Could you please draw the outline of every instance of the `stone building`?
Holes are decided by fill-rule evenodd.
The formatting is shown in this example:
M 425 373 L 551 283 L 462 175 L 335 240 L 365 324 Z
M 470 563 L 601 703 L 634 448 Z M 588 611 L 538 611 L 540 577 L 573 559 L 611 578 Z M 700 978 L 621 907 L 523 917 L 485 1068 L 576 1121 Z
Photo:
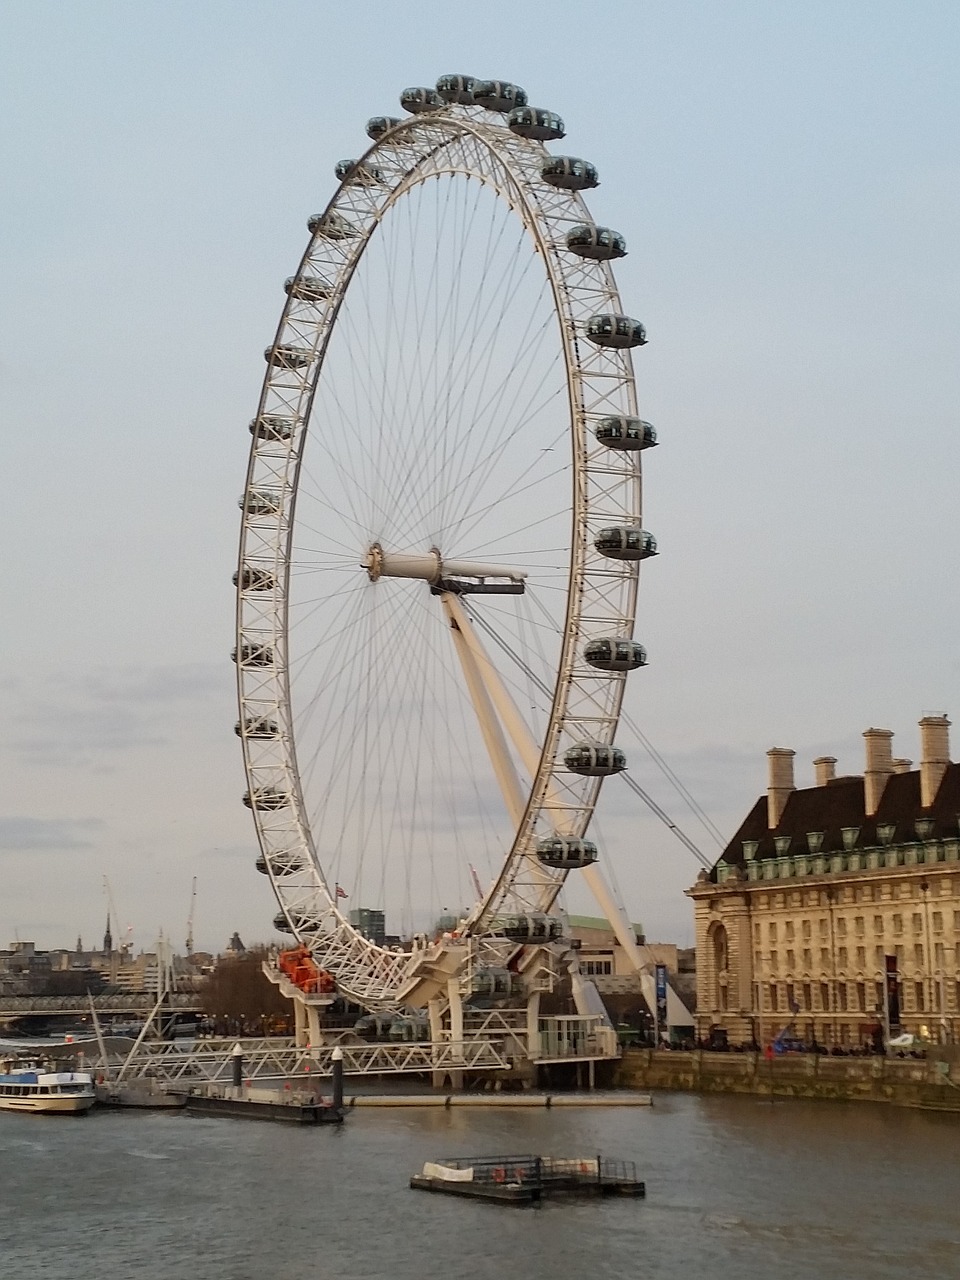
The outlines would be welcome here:
M 768 1042 L 788 1027 L 801 1041 L 852 1047 L 879 1041 L 884 1022 L 886 957 L 895 956 L 900 1028 L 933 1040 L 960 1041 L 960 766 L 949 761 L 949 720 L 940 714 L 920 720 L 921 763 L 894 757 L 890 730 L 867 729 L 864 775 L 836 777 L 834 756 L 814 760 L 815 786 L 795 788 L 792 749 L 774 748 L 768 752 L 768 791 L 758 799 L 715 866 L 688 891 L 695 908 L 697 958 L 698 1034 L 722 1028 L 731 1043 Z

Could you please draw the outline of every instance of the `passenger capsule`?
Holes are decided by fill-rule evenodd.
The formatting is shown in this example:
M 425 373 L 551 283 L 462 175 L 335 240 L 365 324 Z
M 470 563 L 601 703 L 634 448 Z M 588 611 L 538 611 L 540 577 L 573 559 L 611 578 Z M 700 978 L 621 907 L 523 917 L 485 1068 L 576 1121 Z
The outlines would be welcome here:
M 640 561 L 657 554 L 657 539 L 650 533 L 635 525 L 626 525 L 602 528 L 594 539 L 594 546 L 602 554 L 610 558 L 631 561 Z
M 267 717 L 249 717 L 242 724 L 238 720 L 235 725 L 235 733 L 239 736 L 258 739 L 272 739 L 279 736 L 279 729 L 277 724 Z
M 396 117 L 378 116 L 368 120 L 365 130 L 368 136 L 374 141 L 378 141 L 388 131 L 401 123 L 401 119 Z
M 573 228 L 566 236 L 566 245 L 569 251 L 582 258 L 594 260 L 611 260 L 624 257 L 627 251 L 625 238 L 618 232 L 606 227 L 582 224 Z
M 436 84 L 436 90 L 441 99 L 448 103 L 457 103 L 463 105 L 471 105 L 474 101 L 474 87 L 476 82 L 473 77 L 460 75 L 446 75 L 440 77 Z
M 382 170 L 375 166 L 361 164 L 357 159 L 346 159 L 338 162 L 335 167 L 335 174 L 338 180 L 365 186 L 381 185 L 385 179 Z
M 547 867 L 564 870 L 582 868 L 596 862 L 598 857 L 597 846 L 590 841 L 577 838 L 554 836 L 539 840 L 537 847 L 537 859 Z
M 330 283 L 320 277 L 310 276 L 300 276 L 287 278 L 284 283 L 284 290 L 289 297 L 302 301 L 311 302 L 318 302 L 329 298 L 332 292 Z
M 647 341 L 645 328 L 641 323 L 626 316 L 610 314 L 599 314 L 589 319 L 586 326 L 586 337 L 598 347 L 620 349 L 631 348 L 644 345 Z
M 307 222 L 308 229 L 311 233 L 332 241 L 340 241 L 355 238 L 359 233 L 357 229 L 351 222 L 335 211 L 331 210 L 323 214 L 312 215 Z
M 474 100 L 484 107 L 492 111 L 507 113 L 515 108 L 526 106 L 528 101 L 526 92 L 518 86 L 497 80 L 478 80 L 474 82 L 473 92 Z
M 541 167 L 541 177 L 547 184 L 560 189 L 578 191 L 597 187 L 599 183 L 597 168 L 591 163 L 579 158 L 563 156 L 556 156 L 546 159 Z
M 557 114 L 547 110 L 525 106 L 516 108 L 510 112 L 507 121 L 508 128 L 514 133 L 525 138 L 541 141 L 549 141 L 561 139 L 565 136 L 565 127 L 562 118 Z
M 568 749 L 564 755 L 564 763 L 567 769 L 579 775 L 600 777 L 611 776 L 626 769 L 626 759 L 624 753 L 615 746 L 597 742 L 581 742 Z
M 273 367 L 288 370 L 294 370 L 308 366 L 314 357 L 310 349 L 286 344 L 281 344 L 264 350 L 264 357 L 267 363 Z
M 472 998 L 489 999 L 505 998 L 518 993 L 521 989 L 521 982 L 518 975 L 505 968 L 491 968 L 476 969 L 470 980 L 470 994 Z
M 272 869 L 273 877 L 282 878 L 294 875 L 301 871 L 304 865 L 303 858 L 298 853 L 278 853 L 271 855 L 269 867 L 265 856 L 261 853 L 256 860 L 256 870 L 262 874 L 267 875 Z
M 561 920 L 538 912 L 538 914 L 496 917 L 490 921 L 490 929 L 491 933 L 519 942 L 541 942 L 555 940 L 563 935 L 563 926 Z
M 639 669 L 647 664 L 647 653 L 644 647 L 636 641 L 612 637 L 595 639 L 585 646 L 583 655 L 586 662 L 598 670 L 612 672 L 624 672 Z
M 240 646 L 239 650 L 235 647 L 231 652 L 232 661 L 246 667 L 268 667 L 274 665 L 274 652 L 272 648 L 264 644 L 250 643 L 245 643 Z
M 421 114 L 437 110 L 445 105 L 443 100 L 435 90 L 427 87 L 415 87 L 404 89 L 400 96 L 400 104 L 403 109 L 413 114 Z
M 261 415 L 250 422 L 249 427 L 250 433 L 261 440 L 280 441 L 286 441 L 292 437 L 294 430 L 294 420 L 276 415 Z
M 248 791 L 243 794 L 243 803 L 247 808 L 272 811 L 288 806 L 290 799 L 290 794 L 277 788 L 267 787 L 261 787 L 252 792 Z
M 245 591 L 272 591 L 276 583 L 275 575 L 268 571 L 245 566 L 241 572 L 233 575 L 233 583 Z
M 270 490 L 250 490 L 238 500 L 238 504 L 246 514 L 254 516 L 265 516 L 277 514 L 282 508 L 282 496 L 278 491 Z
M 603 418 L 595 427 L 595 436 L 599 443 L 611 449 L 622 451 L 638 451 L 658 445 L 656 429 L 649 423 L 636 417 L 620 416 Z

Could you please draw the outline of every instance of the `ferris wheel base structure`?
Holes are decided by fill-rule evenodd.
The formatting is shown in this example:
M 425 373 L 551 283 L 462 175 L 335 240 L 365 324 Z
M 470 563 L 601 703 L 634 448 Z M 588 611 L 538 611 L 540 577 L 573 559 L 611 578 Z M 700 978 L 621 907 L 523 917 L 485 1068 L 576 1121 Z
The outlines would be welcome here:
M 631 352 L 646 344 L 644 325 L 624 314 L 610 264 L 627 253 L 623 235 L 594 222 L 581 194 L 600 182 L 590 162 L 545 150 L 566 133 L 559 115 L 528 105 L 525 91 L 507 82 L 452 75 L 400 95 L 407 118 L 371 118 L 365 153 L 335 166 L 339 187 L 323 212 L 308 218 L 310 239 L 297 272 L 283 284 L 286 297 L 253 422 L 235 580 L 239 735 L 260 853 L 256 867 L 267 877 L 281 908 L 274 924 L 306 946 L 343 998 L 378 1016 L 418 1012 L 434 1050 L 497 1040 L 509 1062 L 597 1060 L 616 1056 L 616 1037 L 592 984 L 583 978 L 556 905 L 568 875 L 582 876 L 638 974 L 646 968 L 631 927 L 608 889 L 589 830 L 604 780 L 627 767 L 615 738 L 627 676 L 646 665 L 646 650 L 633 638 L 640 563 L 658 554 L 656 539 L 641 524 L 641 460 L 658 436 L 639 415 Z M 457 877 L 475 862 L 490 869 L 489 885 L 447 933 L 391 948 L 367 938 L 340 903 L 405 900 L 410 921 L 429 904 L 411 888 L 419 875 L 440 902 L 463 902 Z M 293 989 L 300 1042 L 322 1042 L 324 1001 Z M 540 1014 L 545 995 L 566 998 L 567 1014 Z M 464 795 L 477 805 L 477 820 L 464 819 Z

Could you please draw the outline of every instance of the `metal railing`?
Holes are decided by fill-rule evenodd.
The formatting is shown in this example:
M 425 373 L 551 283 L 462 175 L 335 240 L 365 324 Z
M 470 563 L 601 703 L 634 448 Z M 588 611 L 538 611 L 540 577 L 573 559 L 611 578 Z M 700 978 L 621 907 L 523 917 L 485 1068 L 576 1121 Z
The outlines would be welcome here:
M 43 996 L 29 995 L 0 995 L 0 1018 L 63 1013 L 89 1014 L 91 997 L 85 995 Z M 98 1013 L 149 1014 L 157 1002 L 157 992 L 131 992 L 95 995 L 92 1003 Z M 169 1011 L 184 1012 L 203 1012 L 203 1006 L 198 993 L 174 992 L 165 997 L 164 1007 Z

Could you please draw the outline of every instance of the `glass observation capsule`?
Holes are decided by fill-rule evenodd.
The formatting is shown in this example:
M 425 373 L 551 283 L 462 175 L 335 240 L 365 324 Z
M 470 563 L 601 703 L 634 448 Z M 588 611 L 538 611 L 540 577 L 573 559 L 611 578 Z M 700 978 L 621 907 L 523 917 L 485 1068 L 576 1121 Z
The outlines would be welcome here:
M 596 862 L 598 857 L 597 847 L 593 842 L 579 838 L 555 836 L 542 839 L 537 844 L 537 857 L 540 862 L 548 867 L 565 870 L 582 868 Z
M 527 106 L 527 94 L 520 86 L 496 80 L 478 80 L 474 82 L 473 95 L 475 101 L 489 110 L 506 113 L 517 107 Z
M 655 428 L 649 423 L 636 417 L 624 416 L 602 418 L 595 428 L 595 436 L 599 443 L 609 448 L 621 451 L 638 451 L 655 446 L 658 442 Z
M 392 128 L 401 123 L 400 117 L 379 116 L 369 119 L 366 125 L 365 130 L 367 134 L 372 140 L 377 141 Z
M 336 211 L 329 211 L 322 214 L 312 215 L 307 222 L 308 229 L 312 234 L 321 236 L 332 241 L 339 241 L 354 238 L 359 234 L 356 227 Z
M 238 500 L 238 504 L 247 515 L 260 516 L 274 515 L 280 511 L 282 503 L 282 498 L 280 492 L 268 490 L 251 490 Z
M 384 180 L 383 171 L 376 166 L 363 164 L 355 159 L 347 159 L 337 162 L 335 168 L 335 174 L 338 180 L 365 186 L 373 186 L 382 184 Z
M 313 354 L 309 349 L 285 344 L 267 348 L 264 352 L 264 357 L 267 363 L 273 367 L 289 370 L 294 370 L 308 366 L 313 358 Z
M 273 877 L 282 878 L 296 874 L 302 870 L 304 865 L 302 857 L 298 854 L 282 853 L 272 855 L 269 868 L 265 856 L 261 853 L 256 860 L 256 870 L 262 874 L 267 875 L 272 868 Z
M 435 90 L 427 87 L 414 87 L 403 90 L 400 96 L 400 104 L 403 109 L 413 114 L 419 114 L 436 110 L 444 106 L 444 101 Z
M 647 664 L 647 654 L 645 648 L 636 641 L 620 638 L 609 637 L 594 639 L 585 646 L 583 656 L 588 664 L 601 671 L 618 672 L 634 671 Z
M 250 422 L 249 429 L 251 434 L 262 440 L 279 441 L 286 441 L 292 437 L 294 430 L 294 420 L 277 415 L 262 415 Z
M 626 768 L 626 759 L 624 753 L 618 748 L 612 745 L 596 742 L 581 742 L 568 749 L 564 755 L 564 762 L 567 769 L 579 775 L 605 777 L 621 772 Z
M 271 739 L 279 736 L 279 729 L 277 723 L 267 717 L 247 717 L 243 723 L 237 721 L 235 725 L 235 733 L 239 736 L 244 736 L 248 738 L 265 739 Z
M 562 118 L 557 114 L 547 110 L 524 106 L 516 108 L 509 113 L 507 120 L 508 128 L 517 135 L 539 141 L 549 141 L 561 139 L 565 136 L 565 127 Z
M 444 102 L 465 105 L 471 105 L 474 101 L 474 92 L 475 78 L 468 76 L 450 74 L 441 76 L 436 83 L 437 93 Z
M 277 788 L 267 787 L 261 787 L 252 792 L 248 791 L 243 794 L 243 802 L 247 808 L 273 811 L 288 806 L 290 799 L 290 794 Z
M 504 998 L 518 993 L 521 988 L 519 976 L 504 968 L 483 968 L 475 971 L 470 981 L 470 993 L 472 997 L 489 999 Z
M 270 646 L 254 643 L 243 643 L 239 649 L 235 648 L 231 651 L 232 660 L 243 666 L 256 667 L 266 667 L 274 665 L 274 652 Z
M 578 257 L 594 260 L 611 260 L 625 257 L 627 250 L 624 236 L 610 228 L 593 225 L 582 224 L 573 228 L 566 236 L 566 247 Z
M 623 349 L 637 347 L 646 344 L 647 340 L 645 328 L 641 323 L 627 316 L 608 314 L 594 315 L 586 324 L 586 337 L 596 345 L 605 348 Z
M 497 917 L 490 922 L 491 932 L 517 942 L 537 942 L 554 940 L 562 936 L 563 930 L 562 922 L 558 918 L 539 914 Z
M 598 171 L 592 163 L 575 157 L 556 156 L 546 159 L 541 167 L 541 177 L 547 184 L 560 189 L 578 191 L 597 187 L 599 184 Z
M 327 299 L 331 294 L 331 286 L 326 280 L 315 276 L 298 276 L 287 278 L 284 283 L 284 290 L 289 297 L 306 302 L 317 302 Z
M 594 539 L 594 546 L 602 554 L 610 558 L 631 561 L 640 561 L 657 554 L 657 542 L 654 536 L 640 527 L 631 525 L 602 528 Z
M 249 591 L 270 591 L 274 589 L 276 580 L 274 574 L 268 571 L 245 566 L 240 573 L 234 573 L 232 580 L 235 586 L 239 585 L 242 590 Z

